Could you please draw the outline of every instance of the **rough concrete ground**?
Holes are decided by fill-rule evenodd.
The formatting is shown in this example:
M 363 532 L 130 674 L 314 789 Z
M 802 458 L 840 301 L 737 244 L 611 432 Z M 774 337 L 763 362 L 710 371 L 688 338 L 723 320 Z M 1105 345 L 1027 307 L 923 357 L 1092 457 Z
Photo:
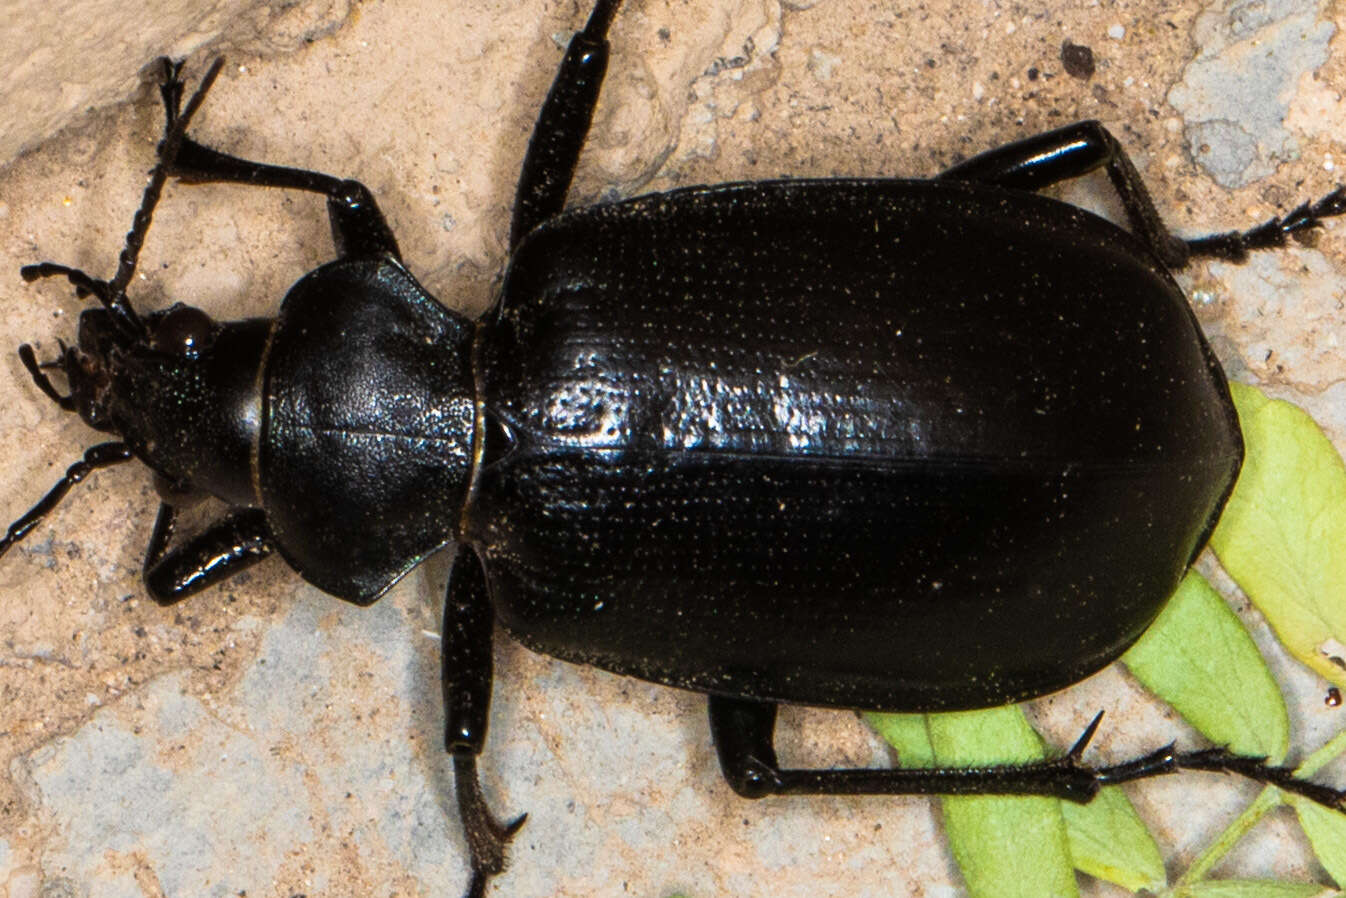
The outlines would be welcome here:
M 277 561 L 167 612 L 142 597 L 138 570 L 156 501 L 145 472 L 128 465 L 90 478 L 0 569 L 0 896 L 77 896 L 457 896 L 467 878 L 438 731 L 437 637 L 442 568 L 432 562 L 371 610 L 346 607 L 315 592 Z M 983 149 L 1079 118 L 1101 118 L 1128 147 L 1169 222 L 1186 234 L 1248 226 L 1337 184 L 1345 79 L 1338 5 L 1299 1 L 1178 8 L 1152 0 L 1099 4 L 724 0 L 629 0 L 614 29 L 614 60 L 573 198 L 578 203 L 692 183 L 779 176 L 926 175 Z M 931 803 L 923 799 L 737 800 L 718 777 L 700 698 L 534 656 L 507 642 L 498 647 L 495 703 L 484 780 L 494 808 L 531 813 L 495 895 L 766 896 L 960 895 Z M 296 9 L 326 23 L 296 50 L 226 37 L 188 62 L 195 73 L 215 51 L 231 58 L 193 133 L 230 152 L 359 178 L 376 192 L 414 273 L 449 305 L 475 314 L 486 307 L 501 269 L 512 188 L 532 118 L 585 3 L 370 1 L 347 8 L 317 4 Z M 147 83 L 124 104 L 95 110 L 0 173 L 0 262 L 6 346 L 31 341 L 45 354 L 72 335 L 78 304 L 62 284 L 22 285 L 18 265 L 47 258 L 110 274 L 151 160 L 161 115 Z M 1262 256 L 1244 267 L 1198 264 L 1182 277 L 1227 371 L 1303 404 L 1346 446 L 1345 225 L 1335 224 L 1313 247 Z M 144 254 L 133 298 L 147 309 L 185 299 L 221 317 L 269 314 L 289 283 L 332 253 L 320 199 L 238 187 L 170 187 Z M 43 398 L 13 354 L 0 367 L 0 498 L 16 517 L 97 437 Z M 1095 750 L 1113 756 L 1190 733 L 1115 668 L 1033 710 L 1057 745 L 1067 744 L 1096 708 L 1110 711 Z M 1249 792 L 1214 778 L 1180 777 L 1131 791 L 1179 873 Z M 886 764 L 884 749 L 851 714 L 792 710 L 782 720 L 781 754 L 804 764 Z M 1322 878 L 1288 816 L 1269 820 L 1223 874 Z M 1313 748 L 1346 718 L 1323 703 L 1323 683 L 1283 665 L 1298 747 Z M 1092 48 L 1093 75 L 1062 62 L 1064 41 Z M 1107 192 L 1095 183 L 1065 189 L 1071 200 L 1095 201 Z M 25 41 L 49 53 L 60 36 L 29 30 Z

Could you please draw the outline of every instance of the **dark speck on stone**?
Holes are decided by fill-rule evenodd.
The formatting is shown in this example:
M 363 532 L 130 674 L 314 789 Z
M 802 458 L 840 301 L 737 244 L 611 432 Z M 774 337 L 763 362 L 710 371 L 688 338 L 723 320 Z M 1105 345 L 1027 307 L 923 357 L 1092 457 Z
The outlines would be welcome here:
M 1065 71 L 1073 77 L 1083 80 L 1089 79 L 1095 73 L 1095 63 L 1092 50 L 1088 46 L 1078 45 L 1067 40 L 1062 43 L 1061 59 Z

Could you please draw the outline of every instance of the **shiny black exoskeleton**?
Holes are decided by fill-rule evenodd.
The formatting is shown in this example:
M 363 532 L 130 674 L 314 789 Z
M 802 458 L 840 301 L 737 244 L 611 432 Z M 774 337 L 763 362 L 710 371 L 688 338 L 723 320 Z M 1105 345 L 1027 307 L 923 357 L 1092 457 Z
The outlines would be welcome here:
M 520 822 L 499 824 L 481 800 L 474 764 L 485 740 L 494 623 L 532 649 L 705 694 L 723 774 L 741 795 L 923 792 L 1040 793 L 1086 802 L 1102 785 L 1186 768 L 1231 770 L 1336 805 L 1341 793 L 1218 749 L 1180 755 L 1169 747 L 1114 767 L 1088 768 L 1079 758 L 1094 725 L 1064 758 L 1038 765 L 974 770 L 782 770 L 771 746 L 777 702 L 898 710 L 974 709 L 1037 696 L 1076 682 L 1119 656 L 1148 627 L 1205 541 L 1238 474 L 1243 446 L 1224 377 L 1170 272 L 1201 254 L 1235 260 L 1346 210 L 1343 190 L 1249 231 L 1181 241 L 1168 233 L 1124 151 L 1100 124 L 1086 121 L 979 155 L 931 180 L 782 181 L 698 187 L 561 212 L 607 64 L 606 33 L 620 0 L 602 0 L 574 38 L 539 117 L 517 189 L 508 272 L 496 307 L 476 323 L 441 306 L 409 273 L 369 192 L 357 182 L 225 156 L 184 135 L 219 66 L 212 68 L 184 110 L 177 66 L 165 63 L 166 130 L 159 161 L 112 280 L 48 262 L 25 268 L 28 279 L 61 274 L 103 305 L 82 315 L 77 343 L 42 365 L 27 345 L 19 353 L 43 392 L 117 440 L 95 446 L 2 540 L 0 553 L 25 535 L 91 470 L 137 457 L 154 471 L 164 500 L 145 561 L 145 587 L 158 602 L 172 604 L 277 552 L 308 581 L 337 597 L 367 605 L 434 551 L 456 545 L 443 625 L 447 734 L 472 861 L 471 895 L 481 895 Z M 217 323 L 187 305 L 140 316 L 124 292 L 166 178 L 309 190 L 326 195 L 338 257 L 295 283 L 274 318 Z M 1120 195 L 1130 230 L 1031 191 L 1102 168 Z M 173 545 L 176 510 L 207 493 L 233 508 L 204 532 Z

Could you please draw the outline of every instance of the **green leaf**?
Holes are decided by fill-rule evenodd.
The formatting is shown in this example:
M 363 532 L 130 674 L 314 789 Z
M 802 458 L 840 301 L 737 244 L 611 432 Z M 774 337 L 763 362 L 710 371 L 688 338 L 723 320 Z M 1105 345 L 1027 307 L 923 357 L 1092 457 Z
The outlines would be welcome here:
M 1346 882 L 1346 814 L 1326 808 L 1301 796 L 1286 794 L 1286 800 L 1293 807 L 1319 861 L 1339 886 Z
M 1346 554 L 1346 465 L 1310 416 L 1289 403 L 1270 399 L 1252 386 L 1230 384 L 1246 443 L 1246 456 L 1241 475 L 1210 542 L 1222 564 L 1267 619 L 1291 654 L 1329 681 L 1346 688 Z
M 1124 793 L 1118 787 L 1106 787 L 1086 806 L 1067 801 L 1059 802 L 1065 821 L 1071 855 L 1076 868 L 1094 877 L 1114 883 L 1134 892 L 1144 889 L 1159 891 L 1167 884 L 1165 867 L 1157 845 Z
M 1278 686 L 1252 640 L 1235 613 L 1201 576 L 1191 571 L 1145 635 L 1121 659 L 1146 687 L 1167 701 L 1211 742 L 1245 755 L 1264 756 L 1276 762 L 1284 758 L 1289 746 L 1289 722 L 1286 708 Z
M 1315 898 L 1337 894 L 1330 889 L 1319 884 L 1282 882 L 1261 880 L 1206 880 L 1184 885 L 1173 891 L 1173 898 Z
M 1039 797 L 950 796 L 943 798 L 944 824 L 949 843 L 973 898 L 1073 898 L 1078 894 L 1059 800 Z M 866 715 L 877 730 L 897 748 L 903 766 L 971 767 L 995 763 L 1024 763 L 1044 758 L 1042 743 L 1016 706 L 979 711 L 924 715 Z
M 906 768 L 934 766 L 935 762 L 927 727 L 926 715 L 866 712 L 862 715 L 867 722 L 896 752 L 900 766 Z
M 1165 886 L 1165 870 L 1158 848 L 1121 790 L 1107 787 L 1089 806 L 1057 801 L 1066 826 L 1067 846 L 1074 868 L 1134 891 L 1144 888 L 1156 890 Z M 973 756 L 970 752 L 958 754 L 957 758 L 940 758 L 941 764 L 983 764 L 991 760 L 1019 761 L 1042 757 L 1041 745 L 1034 734 L 1029 742 L 1021 713 L 1011 708 L 989 712 L 1004 716 L 998 721 L 989 721 L 974 738 L 987 742 L 986 752 Z M 929 767 L 936 762 L 926 715 L 867 714 L 868 721 L 895 750 L 903 767 Z M 960 737 L 952 727 L 974 728 L 970 714 L 942 715 L 936 726 L 942 728 L 945 739 Z M 1020 752 L 1005 754 L 1002 729 L 1019 741 Z M 960 861 L 967 851 L 954 848 Z M 981 870 L 989 869 L 992 863 L 982 863 Z M 985 799 L 993 805 L 1004 799 Z M 1057 863 L 1050 856 L 1044 863 Z
M 1065 898 L 1078 894 L 1059 800 L 1035 797 L 948 796 L 943 801 L 945 825 L 953 851 L 973 898 Z M 1042 742 L 1016 705 L 974 713 L 928 714 L 929 739 L 937 761 L 948 766 L 970 766 L 990 759 L 1000 763 L 1024 763 L 1044 758 Z

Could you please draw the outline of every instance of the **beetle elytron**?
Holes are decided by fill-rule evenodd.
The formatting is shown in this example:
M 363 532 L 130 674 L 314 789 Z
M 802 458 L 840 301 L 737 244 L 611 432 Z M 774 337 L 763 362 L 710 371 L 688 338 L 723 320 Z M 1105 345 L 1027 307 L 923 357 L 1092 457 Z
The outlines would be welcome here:
M 145 588 L 166 605 L 227 579 L 275 551 L 320 590 L 367 605 L 431 553 L 455 545 L 442 640 L 446 732 L 473 869 L 468 895 L 482 895 L 521 819 L 499 823 L 480 796 L 475 765 L 485 739 L 494 624 L 541 653 L 704 693 L 723 775 L 739 794 L 1035 793 L 1087 802 L 1102 785 L 1188 768 L 1233 771 L 1338 806 L 1342 793 L 1219 749 L 1177 754 L 1170 746 L 1117 766 L 1087 767 L 1080 758 L 1097 719 L 1065 757 L 1040 764 L 975 770 L 782 770 L 772 747 L 777 703 L 921 711 L 996 706 L 1070 686 L 1119 656 L 1150 624 L 1205 541 L 1241 467 L 1242 445 L 1224 377 L 1170 273 L 1198 255 L 1237 260 L 1346 210 L 1343 190 L 1251 230 L 1185 241 L 1169 234 L 1125 152 L 1098 122 L 1082 122 L 981 154 L 929 180 L 798 180 L 696 187 L 562 212 L 607 64 L 607 31 L 621 0 L 601 0 L 571 44 L 538 118 L 516 191 L 508 271 L 496 307 L 475 323 L 439 305 L 402 266 L 394 236 L 361 183 L 227 156 L 185 135 L 221 64 L 214 64 L 184 109 L 178 66 L 164 62 L 165 133 L 156 168 L 111 280 L 49 262 L 25 267 L 26 279 L 62 275 L 102 305 L 81 315 L 77 343 L 43 364 L 28 345 L 19 354 L 42 392 L 116 440 L 95 446 L 0 541 L 1 553 L 31 531 L 92 470 L 136 458 L 153 470 L 163 500 L 144 563 Z M 217 323 L 189 305 L 141 315 L 125 293 L 166 178 L 306 190 L 326 195 L 338 259 L 300 278 L 273 318 Z M 1130 231 L 1033 191 L 1102 168 L 1121 197 Z M 232 508 L 206 531 L 172 545 L 177 509 L 208 493 Z

